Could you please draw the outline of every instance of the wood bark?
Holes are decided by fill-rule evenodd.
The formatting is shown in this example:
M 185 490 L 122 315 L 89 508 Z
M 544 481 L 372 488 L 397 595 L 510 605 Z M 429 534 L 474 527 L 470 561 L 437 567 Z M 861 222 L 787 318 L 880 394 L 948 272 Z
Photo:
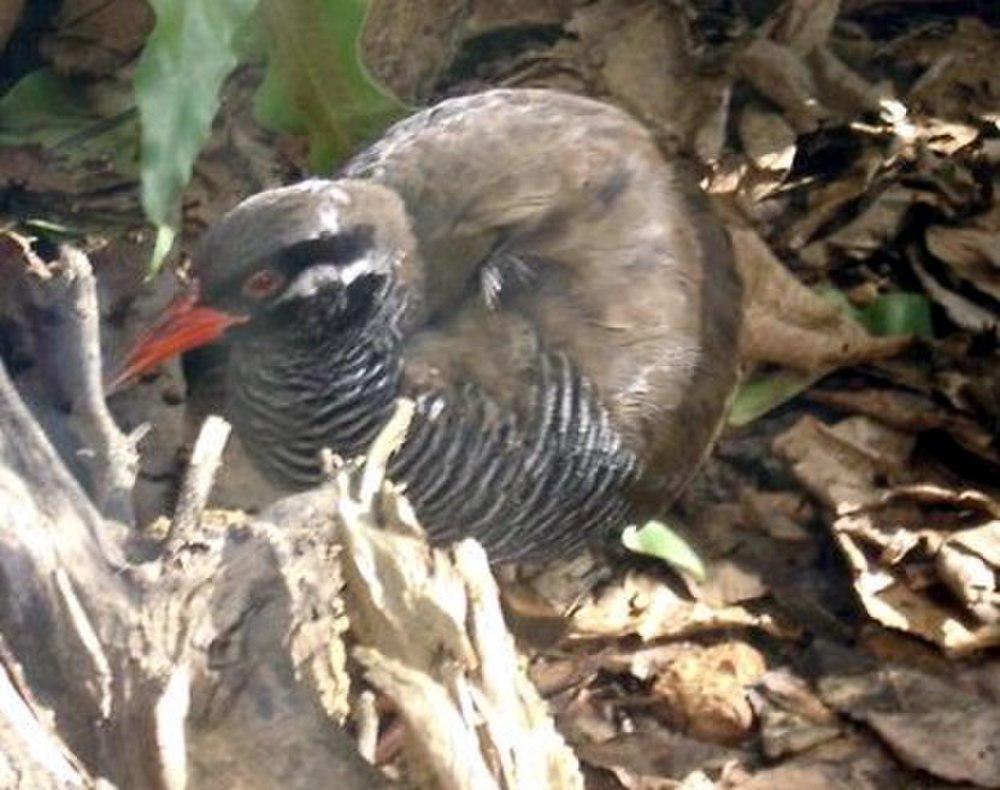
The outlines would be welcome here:
M 213 526 L 200 518 L 223 431 L 214 423 L 189 477 L 173 533 L 150 560 L 149 541 L 115 518 L 129 518 L 135 442 L 119 433 L 106 410 L 102 396 L 93 276 L 83 255 L 67 249 L 52 266 L 31 259 L 26 247 L 19 276 L 39 294 L 45 334 L 37 348 L 59 354 L 53 386 L 67 389 L 92 453 L 94 499 L 74 479 L 0 363 L 0 633 L 3 639 L 0 678 L 0 744 L 22 786 L 92 786 L 100 778 L 122 787 L 378 787 L 384 781 L 357 753 L 352 741 L 322 709 L 316 676 L 296 652 L 304 649 L 295 635 L 303 622 L 326 622 L 332 640 L 343 616 L 339 582 L 326 560 L 337 552 L 333 507 L 324 523 L 316 523 L 324 509 L 301 500 L 282 503 L 280 528 L 267 517 L 236 525 Z
M 497 589 L 481 546 L 468 540 L 450 550 L 429 548 L 404 494 L 384 477 L 387 461 L 404 437 L 414 405 L 404 400 L 364 459 L 324 459 L 331 479 L 321 488 L 280 500 L 257 518 L 206 512 L 205 504 L 230 431 L 224 420 L 210 416 L 197 439 L 173 518 L 164 536 L 144 534 L 131 525 L 130 495 L 136 467 L 136 437 L 122 435 L 107 412 L 101 387 L 97 302 L 88 261 L 72 249 L 46 265 L 23 242 L 12 256 L 10 244 L 0 245 L 0 273 L 27 298 L 36 354 L 51 355 L 44 385 L 61 393 L 89 459 L 82 486 L 22 398 L 0 359 L 0 758 L 0 785 L 29 787 L 216 788 L 378 788 L 388 781 L 365 760 L 339 722 L 347 712 L 345 631 L 349 620 L 355 660 L 375 689 L 390 698 L 408 727 L 406 764 L 416 785 L 460 790 L 582 788 L 580 769 L 530 682 L 502 617 Z M 372 698 L 364 695 L 354 714 L 365 754 L 376 755 L 379 727 Z

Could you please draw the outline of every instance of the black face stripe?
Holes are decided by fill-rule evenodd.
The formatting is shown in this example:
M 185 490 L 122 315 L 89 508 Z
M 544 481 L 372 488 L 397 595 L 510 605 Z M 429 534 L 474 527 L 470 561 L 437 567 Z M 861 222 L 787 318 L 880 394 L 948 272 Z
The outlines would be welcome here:
M 341 233 L 329 233 L 296 242 L 262 257 L 218 283 L 214 283 L 205 295 L 207 301 L 211 303 L 224 301 L 241 292 L 244 280 L 265 267 L 279 272 L 289 284 L 303 271 L 313 265 L 321 262 L 345 266 L 363 257 L 375 246 L 375 226 L 364 222 Z
M 329 262 L 340 265 L 346 265 L 362 257 L 374 246 L 374 226 L 370 224 L 362 224 L 342 233 L 325 235 L 295 243 L 281 250 L 277 255 L 286 272 L 296 273 L 319 261 Z

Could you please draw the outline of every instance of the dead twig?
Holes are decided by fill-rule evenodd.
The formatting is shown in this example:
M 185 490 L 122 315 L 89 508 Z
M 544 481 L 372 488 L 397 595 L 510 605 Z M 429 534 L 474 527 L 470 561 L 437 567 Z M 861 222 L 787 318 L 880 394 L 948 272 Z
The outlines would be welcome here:
M 196 439 L 189 464 L 182 483 L 165 549 L 167 554 L 172 554 L 180 545 L 189 540 L 198 527 L 222 459 L 223 453 L 231 431 L 231 425 L 218 415 L 210 415 L 204 422 Z
M 88 259 L 82 252 L 67 246 L 60 248 L 59 259 L 45 264 L 22 238 L 7 233 L 8 260 L 15 262 L 10 287 L 19 287 L 24 298 L 32 303 L 33 331 L 38 346 L 37 354 L 51 391 L 69 404 L 73 417 L 70 426 L 82 443 L 81 457 L 90 473 L 93 502 L 104 516 L 124 524 L 133 523 L 132 493 L 138 468 L 137 443 L 145 431 L 144 427 L 128 437 L 119 430 L 106 406 L 102 381 L 98 307 L 94 276 Z

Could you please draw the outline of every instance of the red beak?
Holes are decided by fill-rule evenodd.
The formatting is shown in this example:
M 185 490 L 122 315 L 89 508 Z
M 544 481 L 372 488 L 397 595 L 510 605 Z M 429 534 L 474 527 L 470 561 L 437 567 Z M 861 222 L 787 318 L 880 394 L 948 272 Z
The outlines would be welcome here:
M 245 321 L 247 317 L 234 315 L 198 304 L 198 285 L 195 281 L 188 290 L 177 297 L 169 304 L 158 321 L 136 340 L 118 370 L 107 385 L 107 393 L 113 392 L 126 382 L 154 368 L 161 363 L 184 352 L 206 345 L 218 339 L 231 326 Z

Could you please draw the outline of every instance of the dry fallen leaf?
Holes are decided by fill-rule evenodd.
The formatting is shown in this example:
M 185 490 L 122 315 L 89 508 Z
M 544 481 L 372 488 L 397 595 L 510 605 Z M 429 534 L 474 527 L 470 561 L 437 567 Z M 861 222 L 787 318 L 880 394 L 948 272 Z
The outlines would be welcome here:
M 839 736 L 842 728 L 835 714 L 812 692 L 804 681 L 784 667 L 766 673 L 754 688 L 750 698 L 760 723 L 762 746 L 765 754 L 770 760 L 795 754 Z
M 1000 520 L 994 520 L 978 527 L 960 531 L 947 538 L 937 553 L 936 562 L 938 572 L 942 580 L 970 613 L 981 622 L 990 625 L 1000 625 L 1000 541 Z
M 986 426 L 969 416 L 941 404 L 929 396 L 901 389 L 828 390 L 814 389 L 807 395 L 811 400 L 845 411 L 866 416 L 892 428 L 916 434 L 931 431 L 944 431 L 960 445 L 1000 472 L 1000 453 L 995 445 L 995 437 Z
M 996 311 L 984 307 L 961 294 L 942 285 L 922 264 L 915 260 L 911 260 L 911 264 L 927 294 L 936 302 L 942 306 L 950 318 L 959 326 L 971 332 L 982 332 L 991 330 L 997 323 Z
M 624 578 L 584 601 L 571 615 L 573 636 L 589 638 L 600 637 L 618 637 L 636 635 L 645 642 L 664 637 L 680 637 L 703 631 L 725 628 L 754 627 L 775 634 L 788 633 L 768 614 L 753 614 L 739 606 L 713 607 L 703 602 L 689 600 L 658 579 L 636 572 L 628 572 Z
M 56 31 L 43 40 L 41 48 L 44 55 L 59 73 L 72 75 L 107 76 L 133 58 L 141 48 L 154 23 L 154 14 L 149 4 L 143 0 L 66 0 L 60 4 L 55 20 Z
M 921 637 L 936 644 L 953 656 L 964 655 L 1000 644 L 1000 626 L 993 624 L 979 625 L 969 620 L 958 606 L 940 602 L 923 589 L 931 580 L 918 577 L 912 581 L 905 576 L 905 567 L 898 573 L 891 572 L 869 557 L 864 549 L 874 530 L 871 520 L 864 516 L 845 516 L 838 519 L 835 528 L 838 541 L 855 576 L 855 590 L 869 615 L 884 626 L 901 630 Z M 916 572 L 932 572 L 932 569 L 917 567 Z
M 762 768 L 746 778 L 737 777 L 720 785 L 727 790 L 830 790 L 834 788 L 846 790 L 884 790 L 888 787 L 913 787 L 910 780 L 886 753 L 868 738 L 850 735 L 823 743 L 775 766 Z
M 803 260 L 811 266 L 821 268 L 836 262 L 841 256 L 856 260 L 865 259 L 883 248 L 897 238 L 912 207 L 919 203 L 940 208 L 945 206 L 943 198 L 937 193 L 893 183 L 875 196 L 856 218 L 829 234 L 805 246 L 800 253 Z
M 811 534 L 802 526 L 812 520 L 814 510 L 803 495 L 789 491 L 769 492 L 745 489 L 741 497 L 741 503 L 745 520 L 750 524 L 776 540 L 801 544 L 812 540 Z M 804 546 L 796 550 L 803 551 Z
M 824 44 L 828 39 L 840 9 L 840 0 L 791 0 L 780 9 L 772 37 L 781 43 L 786 44 L 800 52 L 807 53 Z
M 730 228 L 738 269 L 744 283 L 745 316 L 741 341 L 741 353 L 745 361 L 776 363 L 808 373 L 827 372 L 837 367 L 895 355 L 910 343 L 909 337 L 875 338 L 837 307 L 805 286 L 786 269 L 766 244 L 754 231 L 744 228 Z
M 972 227 L 966 228 L 951 228 L 940 226 L 929 227 L 926 234 L 926 242 L 930 252 L 949 265 L 955 277 L 970 284 L 985 295 L 1000 301 L 1000 224 L 997 228 L 988 229 Z
M 656 788 L 676 788 L 679 781 L 695 770 L 718 770 L 729 761 L 741 756 L 739 752 L 719 745 L 702 742 L 667 730 L 618 735 L 602 742 L 579 744 L 577 748 L 581 761 L 612 772 L 621 785 L 630 790 L 652 790 Z
M 868 192 L 884 162 L 883 153 L 869 146 L 857 158 L 848 170 L 837 179 L 830 182 L 820 182 L 806 194 L 808 205 L 805 212 L 791 223 L 782 235 L 783 242 L 791 251 L 799 250 L 811 241 L 822 228 L 832 221 L 852 203 Z
M 951 782 L 970 782 L 982 787 L 1000 787 L 1000 707 L 990 701 L 967 692 L 934 676 L 913 669 L 897 666 L 889 666 L 866 673 L 824 677 L 819 680 L 819 690 L 824 701 L 839 711 L 870 726 L 903 763 Z
M 728 88 L 728 78 L 708 76 L 696 68 L 696 60 L 686 17 L 682 10 L 667 4 L 651 3 L 631 6 L 610 0 L 600 1 L 578 7 L 566 30 L 578 37 L 585 61 L 593 70 L 602 92 L 649 124 L 662 143 L 671 149 L 693 150 L 695 138 L 704 123 L 717 118 Z M 663 90 L 664 83 L 686 86 L 683 91 Z
M 738 63 L 741 75 L 760 93 L 780 108 L 797 132 L 802 133 L 814 131 L 833 114 L 817 99 L 817 89 L 810 71 L 799 53 L 770 39 L 759 38 L 747 47 L 742 53 Z
M 990 502 L 988 497 L 923 486 L 892 486 L 893 481 L 904 481 L 909 476 L 906 466 L 913 438 L 858 416 L 830 427 L 806 416 L 774 441 L 775 450 L 793 464 L 793 472 L 834 513 L 833 532 L 853 574 L 855 590 L 869 615 L 883 625 L 920 636 L 954 654 L 965 654 L 1000 643 L 1000 599 L 997 577 L 1000 567 L 991 564 L 998 538 L 990 505 L 983 506 L 975 519 L 970 514 L 970 503 Z M 932 588 L 936 585 L 949 587 L 954 594 L 951 600 L 942 599 Z M 921 509 L 931 490 L 936 493 L 931 508 Z M 968 534 L 969 546 L 961 541 Z
M 915 440 L 909 435 L 886 427 L 863 417 L 848 418 L 830 427 L 812 417 L 806 415 L 787 431 L 777 437 L 773 444 L 775 452 L 792 464 L 792 469 L 799 481 L 835 513 L 852 512 L 865 505 L 877 501 L 880 495 L 878 488 L 879 481 L 906 478 L 908 460 Z
M 663 666 L 653 668 L 653 682 L 650 690 L 655 702 L 653 710 L 673 727 L 677 727 L 700 739 L 727 744 L 738 743 L 748 735 L 755 720 L 747 694 L 748 688 L 757 682 L 767 669 L 764 656 L 745 642 L 725 642 L 705 648 L 693 646 Z
M 754 104 L 748 104 L 740 114 L 738 128 L 740 139 L 745 152 L 759 169 L 779 171 L 784 174 L 791 168 L 796 154 L 796 134 L 779 114 L 764 109 Z
M 998 41 L 996 32 L 971 14 L 946 25 L 929 25 L 909 36 L 902 36 L 886 48 L 886 52 L 910 66 L 925 69 L 907 94 L 907 102 L 934 117 L 959 120 L 970 118 L 986 120 L 997 111 L 997 98 L 1000 94 L 1000 76 L 996 67 Z

